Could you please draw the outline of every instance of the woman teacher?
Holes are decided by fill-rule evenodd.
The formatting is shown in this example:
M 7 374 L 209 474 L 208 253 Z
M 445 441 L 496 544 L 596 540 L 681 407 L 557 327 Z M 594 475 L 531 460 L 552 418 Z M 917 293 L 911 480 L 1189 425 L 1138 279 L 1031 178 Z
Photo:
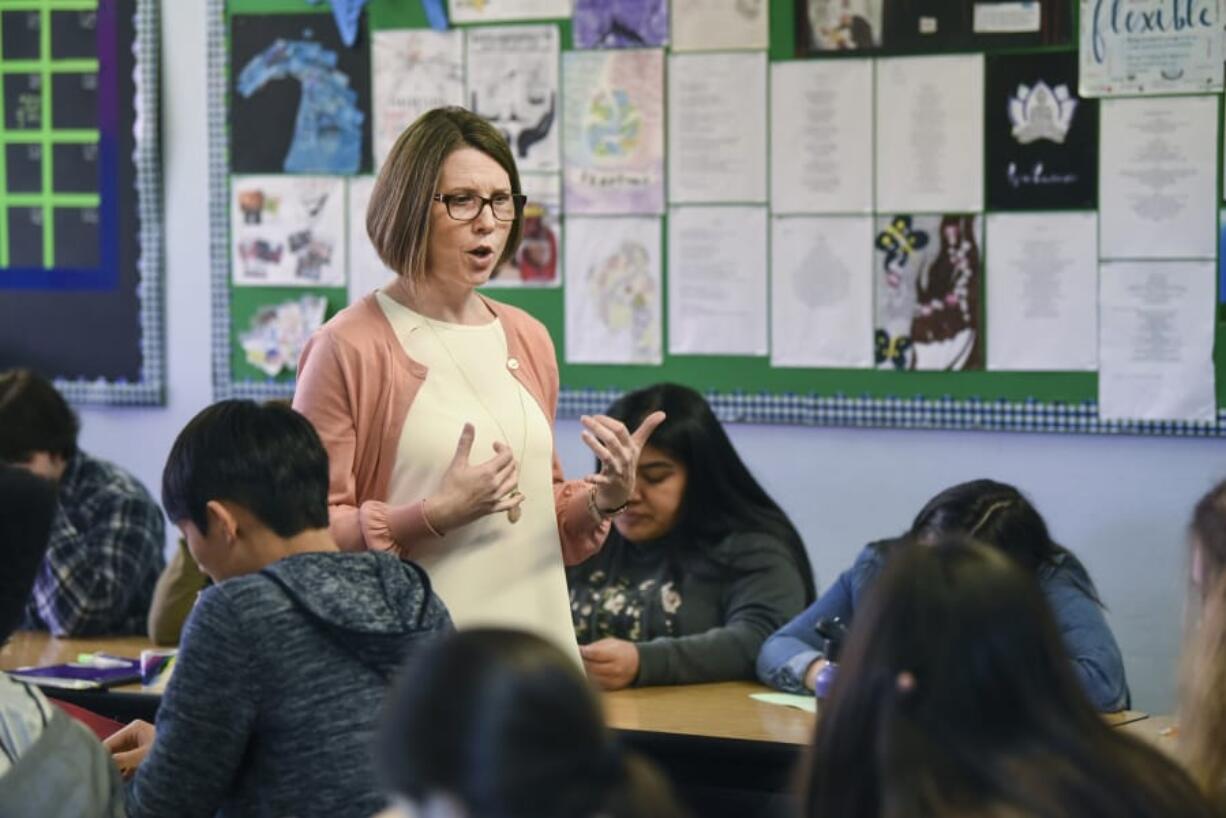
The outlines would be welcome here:
M 583 418 L 582 438 L 603 464 L 598 474 L 565 482 L 552 443 L 559 379 L 553 344 L 544 326 L 519 309 L 492 300 L 477 292 L 501 263 L 513 256 L 522 232 L 523 195 L 512 153 L 500 133 L 479 116 L 455 107 L 425 113 L 400 136 L 379 174 L 367 210 L 367 229 L 379 257 L 398 277 L 331 318 L 308 342 L 301 357 L 294 406 L 314 423 L 329 453 L 331 530 L 342 548 L 392 550 L 423 565 L 459 627 L 486 625 L 522 628 L 548 637 L 579 661 L 569 610 L 564 564 L 576 564 L 597 552 L 632 492 L 640 449 L 664 415 L 656 412 L 631 434 L 622 423 L 601 415 Z

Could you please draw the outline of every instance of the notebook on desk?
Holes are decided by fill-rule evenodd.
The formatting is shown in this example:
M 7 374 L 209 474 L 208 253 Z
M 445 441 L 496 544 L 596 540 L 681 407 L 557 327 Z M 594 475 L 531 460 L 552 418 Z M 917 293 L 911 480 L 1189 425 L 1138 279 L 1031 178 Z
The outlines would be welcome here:
M 120 657 L 93 655 L 88 660 L 47 666 L 18 668 L 7 672 L 11 679 L 43 687 L 78 690 L 101 689 L 138 682 L 141 678 L 139 660 Z

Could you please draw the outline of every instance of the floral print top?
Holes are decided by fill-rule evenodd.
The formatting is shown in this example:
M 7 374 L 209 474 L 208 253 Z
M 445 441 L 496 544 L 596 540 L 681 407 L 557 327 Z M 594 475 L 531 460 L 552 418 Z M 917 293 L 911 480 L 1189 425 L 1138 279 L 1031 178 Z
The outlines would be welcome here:
M 570 594 L 573 621 L 579 644 L 586 644 L 607 637 L 614 637 L 637 642 L 646 640 L 645 614 L 650 611 L 657 613 L 662 633 L 656 635 L 674 636 L 678 634 L 677 613 L 682 604 L 682 598 L 674 580 L 646 579 L 633 585 L 627 577 L 619 577 L 611 580 L 605 570 L 596 570 L 589 575 L 587 583 L 571 587 Z
M 734 679 L 752 679 L 757 651 L 767 636 L 805 607 L 805 589 L 797 564 L 786 544 L 769 535 L 754 532 L 734 533 L 713 544 L 688 544 L 669 537 L 646 543 L 632 543 L 613 531 L 598 554 L 567 571 L 573 625 L 578 643 L 587 644 L 609 637 L 635 642 L 639 650 L 640 668 L 636 684 L 681 684 Z

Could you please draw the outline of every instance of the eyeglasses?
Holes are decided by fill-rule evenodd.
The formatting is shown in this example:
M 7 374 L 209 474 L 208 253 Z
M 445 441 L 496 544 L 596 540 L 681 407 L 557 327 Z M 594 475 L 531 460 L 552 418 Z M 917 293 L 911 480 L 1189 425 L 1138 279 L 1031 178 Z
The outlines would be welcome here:
M 528 197 L 523 194 L 497 193 L 489 198 L 470 193 L 441 194 L 437 193 L 432 195 L 432 201 L 443 202 L 451 219 L 462 221 L 471 221 L 477 219 L 485 205 L 489 204 L 493 217 L 497 220 L 507 222 L 513 221 L 522 210 Z

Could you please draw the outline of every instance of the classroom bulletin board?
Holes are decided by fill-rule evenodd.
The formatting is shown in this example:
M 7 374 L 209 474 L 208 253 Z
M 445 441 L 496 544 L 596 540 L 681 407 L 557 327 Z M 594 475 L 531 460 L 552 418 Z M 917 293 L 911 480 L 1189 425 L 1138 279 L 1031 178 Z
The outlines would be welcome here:
M 656 0 L 592 2 L 564 0 L 450 0 L 457 33 L 445 36 L 440 0 L 371 0 L 332 7 L 303 0 L 210 0 L 210 206 L 216 396 L 289 397 L 298 349 L 313 328 L 387 277 L 364 236 L 364 202 L 381 159 L 414 112 L 439 104 L 465 104 L 500 126 L 515 149 L 528 200 L 524 246 L 486 292 L 531 312 L 549 328 L 560 355 L 562 417 L 598 411 L 624 391 L 666 379 L 704 391 L 725 421 L 821 425 L 1216 436 L 1226 435 L 1226 383 L 1217 353 L 1226 323 L 1217 303 L 1222 185 L 1221 9 L 1218 0 L 1193 0 L 1187 20 L 1173 21 L 1163 2 L 1129 20 L 1104 18 L 1090 0 L 959 2 L 932 0 Z M 1128 27 L 1180 27 L 1187 53 L 1114 53 Z M 1145 407 L 1147 395 L 1182 382 L 1196 383 L 1171 406 Z M 534 20 L 494 20 L 508 3 L 535 12 Z
M 51 378 L 68 399 L 79 403 L 158 404 L 164 401 L 164 355 L 162 301 L 162 238 L 158 112 L 159 13 L 157 0 L 3 0 L 0 4 L 0 298 L 0 368 L 30 367 Z

